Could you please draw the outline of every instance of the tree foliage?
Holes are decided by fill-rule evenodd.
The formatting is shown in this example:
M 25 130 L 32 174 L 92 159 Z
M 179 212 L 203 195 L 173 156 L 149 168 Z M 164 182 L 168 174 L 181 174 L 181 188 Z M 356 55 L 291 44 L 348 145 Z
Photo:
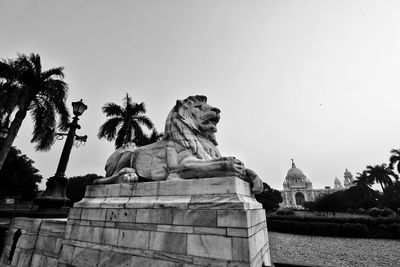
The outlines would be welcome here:
M 68 199 L 70 199 L 72 203 L 79 202 L 84 196 L 86 188 L 87 185 L 91 185 L 95 179 L 102 178 L 102 176 L 98 176 L 97 174 L 86 174 L 88 175 L 81 176 L 77 176 L 69 178 L 67 187 L 66 191 L 66 195 Z
M 365 170 L 361 173 L 357 173 L 356 179 L 355 183 L 358 188 L 366 195 L 370 192 L 371 187 L 374 183 L 373 179 L 369 176 L 366 170 Z
M 384 163 L 382 164 L 373 166 L 369 165 L 366 168 L 366 174 L 370 177 L 371 181 L 375 181 L 375 182 L 380 184 L 383 192 L 384 192 L 387 187 L 393 185 L 392 177 L 398 178 L 397 174 L 394 173 L 393 170 Z
M 23 121 L 29 111 L 32 117 L 34 124 L 31 142 L 36 143 L 36 150 L 49 150 L 54 139 L 54 133 L 48 129 L 56 127 L 58 115 L 58 126 L 64 130 L 69 121 L 69 113 L 65 103 L 67 96 L 68 86 L 63 80 L 64 76 L 63 67 L 59 67 L 46 70 L 42 70 L 41 59 L 39 55 L 33 53 L 29 55 L 19 54 L 16 59 L 0 59 L 0 110 L 1 114 L 0 118 L 2 125 L 8 128 L 8 134 L 0 148 L 0 170 L 9 150 L 13 143 Z
M 396 182 L 395 184 L 387 188 L 380 202 L 383 207 L 386 207 L 400 214 L 400 182 Z
M 393 171 L 396 165 L 397 174 L 398 172 L 400 175 L 400 149 L 392 149 L 391 151 L 391 155 L 389 159 L 389 168 Z M 397 184 L 399 181 L 399 176 L 394 176 Z
M 101 110 L 107 115 L 105 116 L 110 117 L 100 128 L 98 134 L 98 139 L 104 138 L 109 141 L 115 140 L 115 147 L 118 148 L 129 142 L 133 142 L 138 146 L 142 146 L 156 141 L 163 135 L 158 133 L 157 133 L 151 120 L 145 115 L 146 111 L 144 103 L 139 103 L 133 102 L 131 98 L 127 93 L 123 100 L 123 106 L 120 106 L 114 103 L 106 103 Z M 150 135 L 146 134 L 143 129 L 144 125 L 148 130 L 152 131 Z
M 312 211 L 326 212 L 327 213 L 331 212 L 334 217 L 337 212 L 341 211 L 356 210 L 363 209 L 365 210 L 378 205 L 379 194 L 372 189 L 359 186 L 355 186 L 346 190 L 334 192 L 334 193 L 324 195 L 314 201 L 308 202 L 305 203 L 304 207 Z
M 33 165 L 34 161 L 25 155 L 19 150 L 14 147 L 12 147 L 9 152 L 2 169 L 0 171 L 0 197 L 3 198 L 7 196 L 19 196 L 23 200 L 29 200 L 33 199 L 36 195 L 38 191 L 38 184 L 42 180 L 42 176 L 37 172 L 39 172 Z
M 267 211 L 275 210 L 279 208 L 279 204 L 283 201 L 281 194 L 278 190 L 272 189 L 267 183 L 263 183 L 264 191 L 260 194 L 255 195 L 256 200 L 262 204 L 264 209 Z

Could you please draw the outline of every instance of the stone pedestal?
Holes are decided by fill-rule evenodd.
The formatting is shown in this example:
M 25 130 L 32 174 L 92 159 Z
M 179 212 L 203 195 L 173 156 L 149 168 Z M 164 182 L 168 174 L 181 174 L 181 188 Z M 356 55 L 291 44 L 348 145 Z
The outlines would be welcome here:
M 133 184 L 99 185 L 87 187 L 85 198 L 70 209 L 65 236 L 59 262 L 59 266 L 194 266 L 270 266 L 270 258 L 265 213 L 261 205 L 252 196 L 249 184 L 235 177 L 224 177 L 189 180 L 152 182 Z
M 66 219 L 40 219 L 20 217 L 16 217 L 11 222 L 0 260 L 0 266 L 9 267 L 50 267 L 57 266 L 61 246 L 65 235 Z
M 68 179 L 64 177 L 60 176 L 53 176 L 47 180 L 46 185 L 46 189 L 40 197 L 34 199 L 34 204 L 38 205 L 41 211 L 53 212 L 69 205 L 70 201 L 66 196 L 66 188 L 68 183 Z

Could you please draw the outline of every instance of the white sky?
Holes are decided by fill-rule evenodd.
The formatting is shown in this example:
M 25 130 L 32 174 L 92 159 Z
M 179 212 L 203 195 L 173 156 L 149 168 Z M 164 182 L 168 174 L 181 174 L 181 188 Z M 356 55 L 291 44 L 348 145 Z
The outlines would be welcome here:
M 113 144 L 97 138 L 98 128 L 106 119 L 100 108 L 107 102 L 122 104 L 122 99 L 127 91 L 136 102 L 145 102 L 150 117 L 158 130 L 163 131 L 165 118 L 176 100 L 195 94 L 208 95 L 208 102 L 223 110 L 217 136 L 222 154 L 236 156 L 274 188 L 281 189 L 284 178 L 291 165 L 290 159 L 294 158 L 297 166 L 312 180 L 315 189 L 332 184 L 335 175 L 342 180 L 345 167 L 353 173 L 360 172 L 369 164 L 380 164 L 388 161 L 390 149 L 399 147 L 400 123 L 398 119 L 400 92 L 400 1 L 339 0 L 209 1 L 168 0 L 150 1 L 12 1 L 0 0 L 0 58 L 15 58 L 17 52 L 40 54 L 45 69 L 64 65 L 69 90 L 68 104 L 82 98 L 89 108 L 79 121 L 83 128 L 76 133 L 89 136 L 86 146 L 73 149 L 67 171 L 68 176 L 96 173 L 102 175 L 106 159 L 113 150 Z M 30 143 L 32 128 L 31 119 L 27 116 L 14 144 L 35 161 L 34 165 L 46 179 L 54 175 L 64 142 L 59 140 L 49 152 L 36 152 Z

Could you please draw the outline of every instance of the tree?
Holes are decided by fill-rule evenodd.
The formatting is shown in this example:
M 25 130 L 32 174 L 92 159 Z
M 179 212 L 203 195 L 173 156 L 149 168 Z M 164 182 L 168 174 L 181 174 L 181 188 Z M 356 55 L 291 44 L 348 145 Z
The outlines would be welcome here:
M 365 170 L 361 173 L 357 173 L 356 179 L 355 184 L 356 182 L 356 185 L 365 196 L 369 196 L 368 195 L 374 182 L 368 174 L 366 170 Z
M 68 179 L 68 184 L 66 190 L 66 194 L 67 198 L 71 200 L 72 204 L 76 202 L 78 202 L 84 197 L 86 188 L 87 185 L 91 185 L 95 179 L 102 178 L 102 176 L 98 176 L 97 174 L 88 174 L 84 176 L 78 176 L 72 177 Z
M 400 214 L 400 182 L 396 182 L 395 184 L 387 188 L 383 196 L 382 201 L 382 205 Z
M 148 117 L 144 115 L 146 111 L 144 103 L 138 104 L 132 101 L 132 99 L 127 93 L 123 100 L 123 106 L 120 106 L 114 103 L 106 103 L 101 110 L 106 114 L 106 116 L 111 118 L 104 123 L 100 128 L 98 134 L 98 139 L 104 138 L 109 141 L 113 141 L 115 138 L 115 147 L 118 148 L 129 142 L 133 142 L 138 146 L 142 146 L 148 144 L 154 140 L 157 140 L 161 135 L 157 133 L 152 122 Z M 143 130 L 142 126 L 146 126 L 148 129 L 153 131 L 149 138 Z
M 382 188 L 382 191 L 385 192 L 386 187 L 389 186 L 393 185 L 393 181 L 392 181 L 391 177 L 397 177 L 397 176 L 390 167 L 383 163 L 384 164 L 372 166 L 368 165 L 366 171 L 367 175 L 369 176 L 371 180 L 376 182 L 380 184 Z
M 334 218 L 336 214 L 336 212 L 344 210 L 346 207 L 345 203 L 343 202 L 342 197 L 343 191 L 339 191 L 330 194 L 326 194 L 322 196 L 315 201 L 315 208 L 317 211 L 329 213 L 330 211 L 332 214 Z
M 159 133 L 155 130 L 157 129 L 153 129 L 151 134 L 148 136 L 149 135 L 144 135 L 139 139 L 135 137 L 133 141 L 137 146 L 141 146 L 153 143 L 161 139 L 164 135 L 163 133 Z
M 365 187 L 357 186 L 353 186 L 346 190 L 335 192 L 331 194 L 322 196 L 318 198 L 314 201 L 305 202 L 304 207 L 309 210 L 314 211 L 326 212 L 330 212 L 334 213 L 338 211 L 343 211 L 365 209 L 369 208 L 374 207 L 378 204 L 377 200 L 379 197 L 378 193 L 367 186 Z M 360 186 L 363 183 L 359 183 Z
M 256 200 L 262 204 L 264 209 L 267 211 L 275 210 L 275 209 L 279 208 L 279 204 L 283 201 L 281 194 L 278 190 L 272 189 L 267 183 L 263 183 L 264 191 L 260 194 L 255 195 Z
M 33 161 L 25 155 L 21 154 L 21 151 L 12 146 L 4 163 L 3 167 L 0 171 L 0 197 L 3 198 L 6 196 L 21 196 L 21 199 L 25 200 L 29 200 L 33 199 L 36 195 L 38 191 L 38 183 L 42 180 L 42 176 L 37 172 L 39 172 L 33 165 L 34 161 Z
M 29 110 L 35 124 L 34 125 L 33 136 L 31 142 L 36 143 L 36 150 L 49 150 L 54 139 L 54 132 L 47 130 L 55 128 L 56 124 L 56 115 L 60 116 L 58 126 L 65 130 L 69 120 L 69 113 L 65 103 L 67 95 L 68 86 L 63 80 L 64 76 L 63 67 L 58 67 L 43 71 L 40 56 L 33 53 L 29 55 L 19 54 L 16 59 L 4 59 L 0 60 L 0 110 L 4 112 L 2 120 L 4 122 L 10 121 L 10 116 L 15 113 L 14 117 L 8 127 L 8 134 L 1 146 L 0 151 L 0 170 L 19 130 L 21 125 Z
M 372 189 L 368 187 L 363 189 L 357 186 L 353 186 L 346 190 L 342 191 L 340 192 L 342 192 L 340 196 L 341 201 L 344 203 L 345 209 L 355 210 L 362 209 L 366 209 L 377 206 L 377 199 L 380 197 L 378 193 Z
M 391 170 L 395 170 L 394 169 L 395 164 L 397 168 L 396 169 L 399 174 L 400 172 L 400 149 L 393 149 L 392 148 L 391 153 L 392 154 L 389 160 L 390 162 L 389 167 Z M 398 176 L 394 176 L 396 183 L 399 182 L 399 178 Z

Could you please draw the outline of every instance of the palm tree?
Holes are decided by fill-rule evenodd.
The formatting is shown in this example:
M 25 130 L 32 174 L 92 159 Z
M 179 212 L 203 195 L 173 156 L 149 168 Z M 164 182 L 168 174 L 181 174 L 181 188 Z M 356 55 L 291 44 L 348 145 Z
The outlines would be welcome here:
M 105 116 L 110 117 L 100 128 L 98 134 L 98 139 L 104 138 L 109 141 L 113 141 L 115 138 L 115 147 L 118 148 L 129 142 L 133 142 L 138 146 L 145 145 L 152 141 L 150 136 L 149 138 L 143 130 L 142 126 L 146 126 L 148 129 L 153 131 L 152 136 L 158 138 L 161 136 L 155 130 L 152 122 L 148 117 L 144 115 L 146 111 L 144 103 L 137 104 L 139 103 L 132 102 L 132 98 L 127 93 L 123 100 L 123 105 L 122 107 L 114 103 L 106 103 L 101 110 L 107 115 Z
M 366 170 L 365 170 L 361 173 L 357 173 L 356 180 L 355 182 L 357 187 L 358 187 L 366 194 L 368 194 L 369 191 L 374 182 L 368 174 Z
M 137 146 L 141 146 L 153 143 L 161 139 L 164 135 L 163 133 L 157 133 L 159 132 L 155 129 L 153 129 L 150 135 L 143 135 L 140 139 L 135 136 L 135 137 L 132 142 L 136 144 Z
M 366 171 L 367 175 L 371 178 L 371 180 L 376 182 L 380 184 L 382 188 L 383 193 L 388 185 L 389 186 L 393 185 L 393 181 L 392 181 L 391 177 L 397 177 L 397 178 L 394 179 L 398 179 L 398 178 L 396 174 L 385 164 L 383 163 L 384 164 L 372 166 L 368 165 Z
M 31 142 L 36 143 L 36 150 L 49 150 L 52 144 L 55 135 L 47 129 L 55 128 L 56 124 L 56 116 L 60 116 L 58 126 L 64 130 L 69 120 L 69 113 L 65 103 L 67 95 L 68 87 L 64 80 L 63 66 L 42 71 L 41 59 L 39 55 L 33 53 L 29 55 L 18 54 L 16 59 L 0 59 L 0 110 L 4 113 L 2 119 L 3 124 L 8 126 L 8 135 L 1 144 L 0 153 L 0 170 L 2 166 L 24 119 L 29 110 L 34 122 L 33 136 Z M 10 118 L 14 115 L 12 122 Z
M 391 152 L 392 154 L 389 160 L 390 160 L 389 168 L 392 170 L 394 170 L 394 165 L 398 166 L 397 167 L 396 169 L 399 174 L 400 172 L 400 149 L 392 149 Z M 399 182 L 399 178 L 396 174 L 396 176 L 394 176 L 397 184 Z

